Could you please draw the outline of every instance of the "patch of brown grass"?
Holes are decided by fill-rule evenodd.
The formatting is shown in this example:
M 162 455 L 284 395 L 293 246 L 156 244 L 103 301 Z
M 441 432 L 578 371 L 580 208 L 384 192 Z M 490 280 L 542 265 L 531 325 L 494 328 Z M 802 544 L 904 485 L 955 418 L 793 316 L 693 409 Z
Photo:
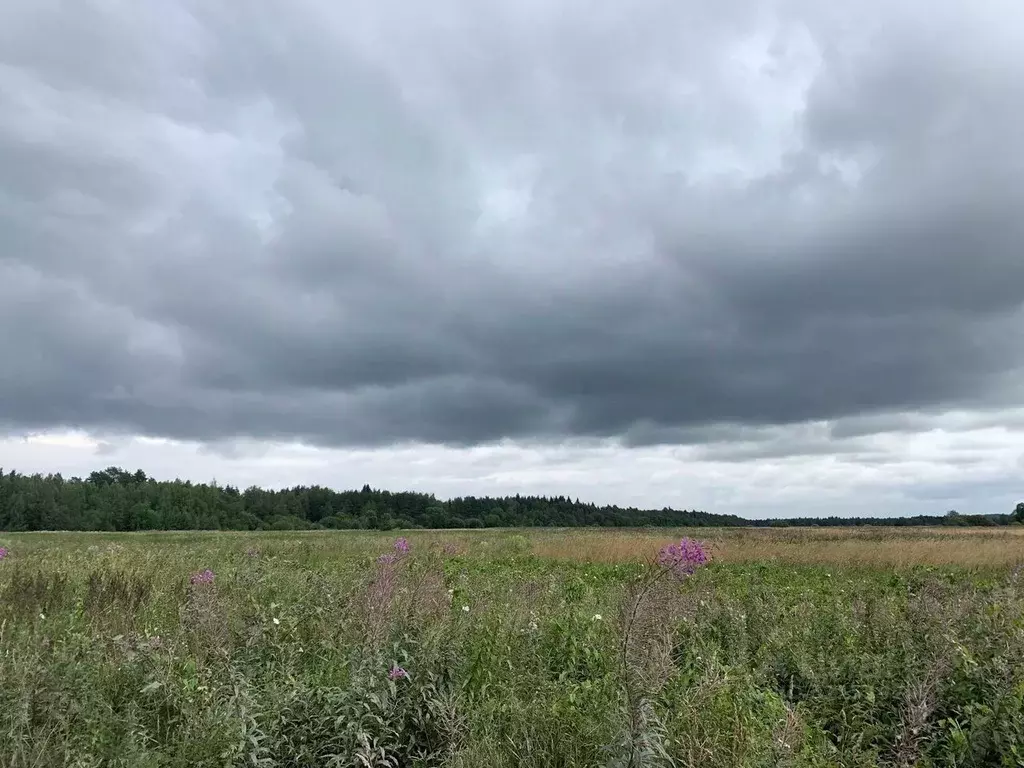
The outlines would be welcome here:
M 742 563 L 768 561 L 791 564 L 880 567 L 906 567 L 916 565 L 959 565 L 969 567 L 1012 567 L 1024 563 L 1024 527 L 989 529 L 899 528 L 864 526 L 856 528 L 803 528 L 747 529 L 710 528 L 652 530 L 555 530 L 530 536 L 533 554 L 547 558 L 591 562 L 625 563 L 651 559 L 664 543 L 685 536 L 697 538 L 709 545 L 715 560 L 730 563 Z

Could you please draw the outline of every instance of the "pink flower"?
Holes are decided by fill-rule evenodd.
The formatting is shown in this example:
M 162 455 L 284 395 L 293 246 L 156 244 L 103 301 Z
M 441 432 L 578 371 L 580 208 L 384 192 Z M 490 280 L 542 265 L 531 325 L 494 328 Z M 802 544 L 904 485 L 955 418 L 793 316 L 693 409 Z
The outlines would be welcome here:
M 406 670 L 394 664 L 389 672 L 388 676 L 390 680 L 407 679 L 409 676 Z
M 708 562 L 710 558 L 701 542 L 684 537 L 678 544 L 674 543 L 663 547 L 660 551 L 657 560 L 658 565 L 669 570 L 677 577 L 683 577 L 689 575 Z
M 199 584 L 206 584 L 214 582 L 215 575 L 213 571 L 209 569 L 205 569 L 204 571 L 193 574 L 190 578 L 190 583 L 194 585 Z

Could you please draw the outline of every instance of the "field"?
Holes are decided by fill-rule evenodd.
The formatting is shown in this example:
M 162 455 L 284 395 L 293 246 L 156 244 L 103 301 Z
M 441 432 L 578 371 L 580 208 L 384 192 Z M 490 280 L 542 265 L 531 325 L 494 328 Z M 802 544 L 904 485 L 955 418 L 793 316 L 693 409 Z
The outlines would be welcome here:
M 617 766 L 1023 766 L 1024 757 L 1024 528 L 993 529 L 775 529 L 601 530 L 137 534 L 0 534 L 8 553 L 0 562 L 0 766 L 445 766 L 451 768 Z M 705 542 L 712 561 L 683 568 L 654 563 L 660 548 L 689 534 Z

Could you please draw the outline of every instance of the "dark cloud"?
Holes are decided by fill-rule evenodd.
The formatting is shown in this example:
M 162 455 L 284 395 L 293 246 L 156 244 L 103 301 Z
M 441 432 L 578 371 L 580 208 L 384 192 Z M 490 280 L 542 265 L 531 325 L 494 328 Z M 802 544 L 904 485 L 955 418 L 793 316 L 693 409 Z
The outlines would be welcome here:
M 94 449 L 94 455 L 101 457 L 116 456 L 119 450 L 119 446 L 115 443 L 111 442 L 101 442 L 103 441 L 97 443 Z
M 815 3 L 732 1 L 708 7 L 653 0 L 602 10 L 574 0 L 557 3 L 441 2 L 421 11 L 390 1 L 359 9 L 324 2 L 260 3 L 242 17 L 231 3 L 183 0 L 156 5 L 38 4 L 17 0 L 0 10 L 0 422 L 12 432 L 64 426 L 230 443 L 236 437 L 297 439 L 331 445 L 616 437 L 627 443 L 744 441 L 744 429 L 840 419 L 833 433 L 751 443 L 750 457 L 832 452 L 836 440 L 887 431 L 946 410 L 1020 407 L 1024 286 L 1024 161 L 1015 146 L 1024 123 L 1024 19 L 1015 3 L 870 4 L 847 12 Z
M 1002 499 L 1002 509 L 958 509 L 961 513 L 1007 514 L 1013 511 L 1015 504 L 1012 500 L 1020 495 L 1020 483 L 1008 478 L 955 481 L 911 487 L 906 490 L 908 498 L 928 501 L 961 502 L 973 503 L 978 499 Z

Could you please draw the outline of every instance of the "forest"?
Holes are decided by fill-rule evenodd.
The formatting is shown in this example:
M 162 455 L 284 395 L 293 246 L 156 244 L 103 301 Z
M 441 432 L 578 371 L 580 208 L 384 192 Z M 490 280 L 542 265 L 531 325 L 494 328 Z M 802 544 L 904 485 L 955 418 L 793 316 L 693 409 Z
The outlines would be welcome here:
M 563 496 L 460 497 L 443 501 L 428 493 L 371 489 L 337 491 L 323 486 L 298 486 L 277 491 L 251 487 L 243 490 L 226 484 L 155 480 L 140 469 L 134 472 L 111 466 L 82 478 L 0 471 L 0 531 L 67 530 L 122 531 L 173 530 L 439 529 L 517 527 L 841 526 L 875 525 L 898 526 L 939 525 L 966 526 L 993 526 L 1024 522 L 1024 502 L 1009 514 L 968 515 L 951 511 L 942 515 L 889 518 L 841 517 L 759 520 L 687 509 L 643 509 L 594 504 Z

